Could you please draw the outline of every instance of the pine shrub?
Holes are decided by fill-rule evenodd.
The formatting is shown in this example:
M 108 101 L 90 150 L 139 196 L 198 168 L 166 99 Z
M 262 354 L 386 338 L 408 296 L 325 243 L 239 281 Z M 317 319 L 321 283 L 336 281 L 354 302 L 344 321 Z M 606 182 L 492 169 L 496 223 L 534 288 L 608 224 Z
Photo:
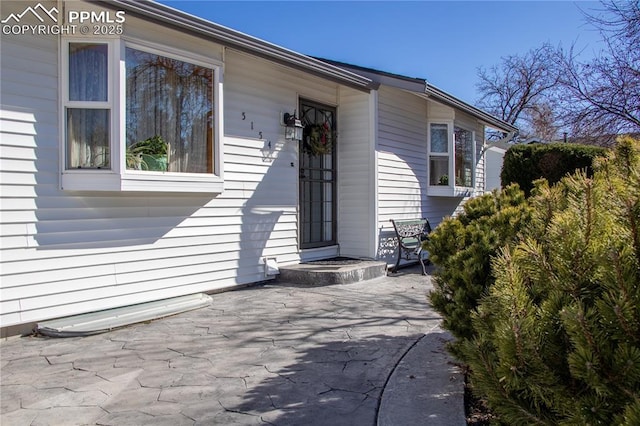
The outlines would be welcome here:
M 596 162 L 594 175 L 590 179 L 583 171 L 562 179 L 557 185 L 549 186 L 547 182 L 538 182 L 529 201 L 532 215 L 528 227 L 517 244 L 506 245 L 492 263 L 495 281 L 472 314 L 470 338 L 461 339 L 457 349 L 470 368 L 471 384 L 476 394 L 485 397 L 504 425 L 640 425 L 640 142 L 623 137 L 612 154 Z
M 434 276 L 434 288 L 429 297 L 434 308 L 443 315 L 443 326 L 459 339 L 470 339 L 474 334 L 471 319 L 471 314 L 478 304 L 480 299 L 493 283 L 494 279 L 491 273 L 491 257 L 497 254 L 498 249 L 514 239 L 531 214 L 523 192 L 514 184 L 501 191 L 496 191 L 468 201 L 464 206 L 463 212 L 454 218 L 446 218 L 431 234 L 425 245 L 430 254 L 430 260 L 438 267 Z M 455 354 L 457 342 L 450 348 Z

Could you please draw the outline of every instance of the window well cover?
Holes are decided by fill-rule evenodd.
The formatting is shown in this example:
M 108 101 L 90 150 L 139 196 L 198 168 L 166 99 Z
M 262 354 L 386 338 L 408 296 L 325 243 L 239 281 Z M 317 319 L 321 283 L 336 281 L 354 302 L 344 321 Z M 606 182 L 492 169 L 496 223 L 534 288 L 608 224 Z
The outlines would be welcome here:
M 91 335 L 105 332 L 128 325 L 164 317 L 204 307 L 210 304 L 212 300 L 211 296 L 201 293 L 192 295 L 178 297 L 117 308 L 62 318 L 37 324 L 36 330 L 41 334 L 52 337 L 73 337 Z

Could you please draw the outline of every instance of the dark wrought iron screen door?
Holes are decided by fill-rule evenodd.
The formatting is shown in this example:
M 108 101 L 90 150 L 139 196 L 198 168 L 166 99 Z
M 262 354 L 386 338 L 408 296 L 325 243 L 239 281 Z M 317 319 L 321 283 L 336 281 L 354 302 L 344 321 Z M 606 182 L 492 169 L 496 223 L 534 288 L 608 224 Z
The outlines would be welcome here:
M 299 160 L 300 243 L 301 248 L 312 248 L 335 245 L 336 239 L 336 109 L 310 101 L 300 100 L 300 118 L 304 127 L 303 139 L 300 143 Z

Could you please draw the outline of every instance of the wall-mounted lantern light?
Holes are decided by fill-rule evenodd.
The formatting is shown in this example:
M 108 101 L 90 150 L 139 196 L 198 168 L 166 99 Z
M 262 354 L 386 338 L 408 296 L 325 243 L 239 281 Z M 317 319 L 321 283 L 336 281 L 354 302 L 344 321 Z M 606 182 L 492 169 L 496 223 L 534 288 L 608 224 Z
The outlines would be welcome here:
M 303 127 L 301 121 L 296 117 L 295 110 L 293 114 L 285 113 L 283 117 L 285 128 L 285 139 L 290 140 L 294 140 L 298 141 L 302 140 L 303 136 Z

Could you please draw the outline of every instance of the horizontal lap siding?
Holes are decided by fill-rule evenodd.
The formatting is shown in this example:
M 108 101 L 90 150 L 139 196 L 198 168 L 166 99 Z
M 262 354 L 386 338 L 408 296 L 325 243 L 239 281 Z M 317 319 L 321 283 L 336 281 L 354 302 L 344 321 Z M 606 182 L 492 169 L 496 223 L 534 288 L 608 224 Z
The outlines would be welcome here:
M 58 140 L 58 90 L 57 37 L 31 37 L 24 35 L 3 35 L 0 40 L 2 52 L 0 90 L 0 255 L 2 264 L 0 282 L 0 322 L 2 326 L 23 322 L 22 307 L 26 301 L 23 295 L 29 291 L 30 280 L 25 279 L 25 285 L 13 284 L 11 279 L 27 272 L 39 271 L 39 266 L 35 261 L 28 267 L 19 264 L 30 259 L 30 253 L 34 252 L 36 226 L 38 206 L 36 200 L 39 195 L 51 196 L 57 192 Z M 16 7 L 24 10 L 24 4 L 8 3 L 3 6 L 3 17 L 14 11 Z M 56 4 L 43 2 L 44 6 L 48 8 Z
M 343 88 L 340 93 L 340 105 L 338 113 L 338 204 L 339 208 L 338 217 L 338 235 L 341 255 L 346 256 L 370 258 L 375 257 L 374 247 L 373 220 L 375 216 L 373 185 L 375 181 L 375 168 L 373 162 L 374 141 L 371 134 L 370 94 Z
M 430 118 L 442 120 L 442 114 L 453 118 L 454 111 L 442 105 L 428 107 L 426 101 L 412 94 L 383 86 L 380 90 L 379 100 L 378 173 L 378 257 L 394 263 L 397 249 L 393 227 L 389 219 L 427 217 L 434 228 L 444 217 L 451 216 L 461 207 L 463 199 L 455 197 L 435 197 L 427 195 L 428 175 L 427 146 L 427 125 Z M 483 176 L 478 174 L 475 181 L 479 185 Z M 429 117 L 429 111 L 433 111 L 433 117 Z
M 422 217 L 425 213 L 426 180 L 427 174 L 426 145 L 427 111 L 426 102 L 415 96 L 403 91 L 391 89 L 382 86 L 379 92 L 378 113 L 379 122 L 378 126 L 378 219 L 377 228 L 379 233 L 378 258 L 391 262 L 395 251 L 395 245 L 393 239 L 393 229 L 389 219 L 395 218 Z
M 426 191 L 427 162 L 426 157 L 426 103 L 419 98 L 403 91 L 381 88 L 379 99 L 378 172 L 379 186 L 378 190 L 379 218 L 379 226 L 388 227 L 390 218 L 421 216 L 424 212 L 423 202 Z
M 230 136 L 226 143 L 226 151 L 234 155 L 225 154 L 225 188 L 232 186 L 238 189 L 235 196 L 240 197 L 243 220 L 242 235 L 261 233 L 266 237 L 263 243 L 267 247 L 261 255 L 265 256 L 276 256 L 280 264 L 299 262 L 297 217 L 298 211 L 298 151 L 297 142 L 284 140 L 284 128 L 280 122 L 282 114 L 297 111 L 299 98 L 309 99 L 330 105 L 338 105 L 336 85 L 311 76 L 302 74 L 264 60 L 257 60 L 246 54 L 229 49 L 226 53 L 225 86 L 232 88 L 225 96 L 225 133 Z M 241 256 L 256 256 L 256 249 L 250 249 Z M 232 195 L 225 191 L 223 198 Z M 269 247 L 275 242 L 279 244 L 275 247 Z
M 57 317 L 204 291 L 211 291 L 264 280 L 262 256 L 274 256 L 281 263 L 297 262 L 297 161 L 295 144 L 283 141 L 283 130 L 279 123 L 279 111 L 291 111 L 296 107 L 298 94 L 305 93 L 297 85 L 308 86 L 306 97 L 336 103 L 336 85 L 313 78 L 307 79 L 297 73 L 245 55 L 228 52 L 225 62 L 224 96 L 225 100 L 224 192 L 218 195 L 157 193 L 65 192 L 58 189 L 59 170 L 58 75 L 58 44 L 55 37 L 8 37 L 2 36 L 2 107 L 0 112 L 1 150 L 0 154 L 1 174 L 0 239 L 2 254 L 0 317 L 3 327 Z M 163 33 L 157 36 L 159 41 L 174 40 L 174 47 L 190 51 L 184 36 L 174 38 Z M 209 45 L 214 58 L 221 57 L 219 46 Z M 193 43 L 202 54 L 202 41 Z M 136 22 L 127 17 L 127 28 Z M 27 72 L 39 75 L 24 77 Z
M 476 139 L 476 177 L 475 186 L 476 194 L 483 194 L 485 191 L 486 183 L 486 156 L 483 151 L 484 147 L 484 126 L 478 124 L 475 131 Z
M 298 170 L 297 143 L 284 140 L 284 127 L 280 124 L 281 113 L 293 113 L 298 106 L 298 97 L 305 97 L 332 104 L 336 104 L 336 86 L 316 78 L 308 77 L 264 60 L 255 59 L 246 54 L 227 49 L 225 68 L 225 132 L 228 136 L 225 147 L 225 193 L 221 194 L 221 199 L 237 202 L 242 222 L 239 236 L 248 243 L 250 236 L 259 236 L 264 249 L 244 243 L 240 257 L 254 258 L 273 255 L 282 264 L 299 262 L 297 217 L 298 191 Z

